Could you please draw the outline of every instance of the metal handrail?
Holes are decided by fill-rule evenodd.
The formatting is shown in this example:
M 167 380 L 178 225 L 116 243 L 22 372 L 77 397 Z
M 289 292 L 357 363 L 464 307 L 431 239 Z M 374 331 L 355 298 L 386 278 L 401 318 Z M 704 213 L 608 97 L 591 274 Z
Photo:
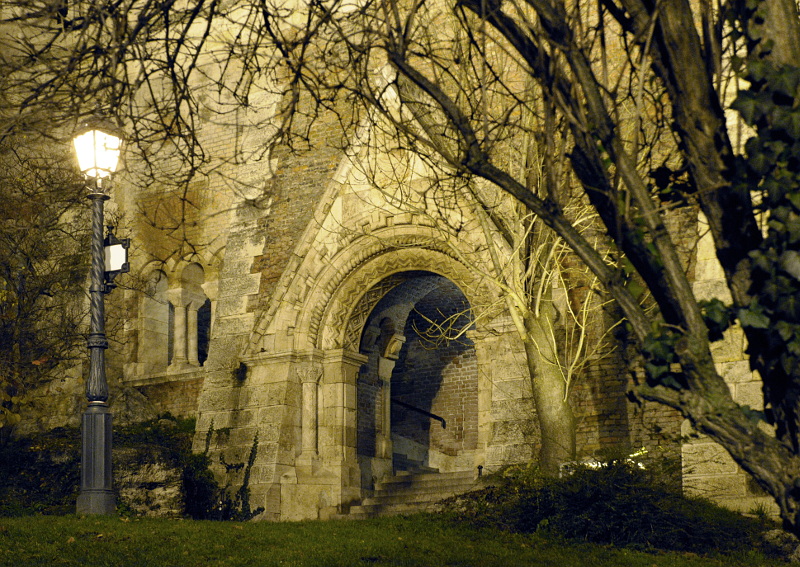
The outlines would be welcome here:
M 396 398 L 392 398 L 391 402 L 410 410 L 421 414 L 431 418 L 440 422 L 443 429 L 446 429 L 446 420 L 442 417 L 417 407 L 411 405 Z

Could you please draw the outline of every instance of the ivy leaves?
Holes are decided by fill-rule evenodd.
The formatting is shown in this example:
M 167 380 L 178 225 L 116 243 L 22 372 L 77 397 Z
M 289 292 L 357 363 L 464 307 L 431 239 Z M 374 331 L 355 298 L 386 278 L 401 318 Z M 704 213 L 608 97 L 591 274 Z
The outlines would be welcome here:
M 721 340 L 725 331 L 737 320 L 748 333 L 751 366 L 760 372 L 765 382 L 775 380 L 785 383 L 800 372 L 800 69 L 786 66 L 778 67 L 765 60 L 753 57 L 747 63 L 747 78 L 752 86 L 740 94 L 733 106 L 758 134 L 746 142 L 745 155 L 737 157 L 732 169 L 732 190 L 760 194 L 755 210 L 766 219 L 766 234 L 760 246 L 749 254 L 752 265 L 750 295 L 752 299 L 748 305 L 736 307 L 730 306 L 717 299 L 699 302 L 711 342 Z M 681 374 L 675 371 L 678 359 L 674 353 L 681 332 L 661 327 L 651 332 L 643 346 L 648 382 L 676 389 L 681 387 Z
M 678 390 L 686 387 L 685 379 L 679 365 L 679 357 L 677 353 L 678 342 L 684 338 L 684 334 L 678 329 L 667 326 L 657 322 L 644 341 L 642 350 L 645 360 L 644 368 L 647 376 L 648 385 L 659 385 Z M 754 316 L 749 310 L 738 310 L 715 298 L 710 300 L 699 301 L 699 304 L 704 321 L 708 330 L 708 337 L 710 341 L 722 340 L 725 331 L 739 318 L 740 322 Z
M 717 298 L 705 301 L 700 301 L 699 304 L 704 321 L 708 329 L 708 337 L 711 342 L 722 340 L 724 332 L 733 324 L 736 315 L 733 309 Z
M 741 92 L 734 106 L 748 124 L 754 127 L 758 134 L 749 140 L 745 147 L 746 155 L 739 158 L 736 168 L 736 182 L 741 190 L 758 191 L 762 196 L 758 211 L 767 218 L 767 232 L 761 246 L 750 254 L 752 267 L 751 304 L 738 311 L 740 323 L 758 336 L 760 344 L 749 346 L 749 353 L 755 355 L 752 366 L 761 372 L 764 379 L 769 381 L 773 370 L 786 377 L 796 374 L 800 365 L 800 101 L 798 97 L 800 86 L 800 69 L 786 66 L 778 67 L 765 60 L 752 57 L 747 64 L 747 78 L 752 85 L 748 90 Z
M 655 324 L 653 329 L 645 338 L 642 345 L 642 352 L 645 359 L 644 368 L 648 385 L 653 386 L 659 385 L 676 390 L 681 390 L 687 387 L 685 378 L 679 370 L 677 365 L 679 360 L 676 349 L 678 341 L 684 336 L 678 330 L 659 324 Z

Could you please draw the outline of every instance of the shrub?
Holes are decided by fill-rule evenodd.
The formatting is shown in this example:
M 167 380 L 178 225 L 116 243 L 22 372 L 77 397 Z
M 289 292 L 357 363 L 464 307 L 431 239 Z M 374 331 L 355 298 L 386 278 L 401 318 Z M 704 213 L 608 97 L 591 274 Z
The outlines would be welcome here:
M 0 516 L 21 516 L 33 514 L 61 514 L 74 513 L 80 482 L 79 462 L 80 458 L 80 447 L 75 430 L 60 428 L 33 438 L 12 439 L 0 445 Z
M 21 516 L 35 514 L 74 514 L 80 483 L 80 431 L 75 428 L 61 428 L 28 438 L 13 439 L 0 445 L 0 516 Z M 210 459 L 206 454 L 192 454 L 191 445 L 195 424 L 193 419 L 177 419 L 167 414 L 158 419 L 114 428 L 114 449 L 130 448 L 135 449 L 134 459 L 143 463 L 160 461 L 181 471 L 185 513 L 192 518 L 209 518 L 222 492 L 209 469 Z M 128 503 L 119 498 L 118 505 L 120 512 L 132 510 Z
M 640 468 L 635 464 L 619 460 L 606 463 L 598 468 L 578 467 L 571 474 L 558 478 L 546 478 L 533 467 L 515 467 L 493 477 L 494 485 L 472 493 L 451 499 L 444 504 L 444 511 L 453 517 L 477 526 L 492 526 L 511 531 L 526 533 L 538 531 L 568 538 L 618 546 L 697 552 L 732 551 L 753 546 L 759 529 L 757 522 L 701 499 L 684 497 L 670 482 L 661 482 L 652 472 Z
M 209 468 L 210 458 L 205 454 L 189 454 L 186 458 L 183 474 L 183 484 L 185 500 L 185 511 L 188 516 L 194 519 L 207 519 L 211 517 L 212 511 L 217 500 L 220 488 Z

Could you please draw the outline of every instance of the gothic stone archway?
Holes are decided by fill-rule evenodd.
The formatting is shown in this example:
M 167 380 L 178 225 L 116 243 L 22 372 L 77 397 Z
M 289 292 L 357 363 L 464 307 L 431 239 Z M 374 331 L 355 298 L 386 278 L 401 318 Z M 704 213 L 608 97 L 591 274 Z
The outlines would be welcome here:
M 248 360 L 248 404 L 276 388 L 275 405 L 257 415 L 271 418 L 258 431 L 263 483 L 252 485 L 253 495 L 270 503 L 271 491 L 279 482 L 279 518 L 284 519 L 322 518 L 340 512 L 370 493 L 372 481 L 393 470 L 394 439 L 403 444 L 406 458 L 449 470 L 473 470 L 477 466 L 522 459 L 531 454 L 531 441 L 521 434 L 522 424 L 530 422 L 532 413 L 528 397 L 511 404 L 505 398 L 524 381 L 513 357 L 517 340 L 504 326 L 501 310 L 488 311 L 499 303 L 486 285 L 454 258 L 439 250 L 411 246 L 378 251 L 349 250 L 345 258 L 335 257 L 307 290 L 302 303 L 292 315 L 278 312 L 275 319 L 296 323 L 282 331 L 276 327 L 276 337 L 284 331 L 292 346 L 287 350 L 265 349 Z M 402 390 L 403 373 L 420 353 L 414 354 L 410 340 L 403 354 L 401 338 L 411 334 L 407 325 L 422 325 L 418 315 L 435 313 L 443 295 L 432 294 L 437 285 L 447 282 L 445 296 L 465 301 L 484 316 L 477 330 L 468 332 L 469 341 L 474 341 L 473 392 L 470 421 L 451 416 L 445 433 L 434 419 L 419 437 L 408 433 L 391 438 L 392 423 L 381 427 L 378 421 L 392 415 L 379 409 L 390 402 L 376 400 L 372 413 L 373 443 L 368 451 L 359 442 L 359 389 L 359 378 L 371 355 L 360 352 L 366 328 L 379 328 L 373 340 L 380 338 L 381 321 L 390 315 L 394 330 L 386 322 L 378 353 L 389 367 L 377 372 Z M 429 388 L 411 388 L 410 396 L 427 391 L 416 403 L 435 415 L 444 383 L 441 361 Z M 396 432 L 410 429 L 412 417 L 396 412 Z M 412 293 L 412 305 L 401 308 L 400 292 Z M 457 351 L 451 357 L 462 356 L 461 363 L 473 356 Z M 460 431 L 456 441 L 441 436 Z M 376 307 L 386 296 L 387 311 Z M 492 431 L 499 426 L 505 432 L 501 438 Z M 410 317 L 413 305 L 417 306 L 417 315 Z M 400 360 L 411 351 L 412 357 Z
M 392 472 L 405 471 L 451 471 L 472 469 L 478 441 L 478 371 L 474 345 L 465 332 L 473 325 L 469 303 L 459 288 L 445 277 L 426 271 L 410 271 L 393 275 L 373 286 L 378 292 L 366 295 L 372 308 L 364 324 L 359 351 L 368 358 L 357 375 L 357 453 L 361 470 L 363 488 L 369 489 L 375 480 Z

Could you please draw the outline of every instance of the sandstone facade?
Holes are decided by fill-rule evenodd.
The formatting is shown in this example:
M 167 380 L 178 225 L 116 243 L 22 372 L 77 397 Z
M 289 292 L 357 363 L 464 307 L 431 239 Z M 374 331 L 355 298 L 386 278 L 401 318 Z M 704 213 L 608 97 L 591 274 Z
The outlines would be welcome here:
M 539 435 L 524 351 L 496 285 L 482 275 L 492 272 L 482 236 L 468 210 L 456 209 L 463 231 L 440 226 L 429 209 L 430 172 L 413 153 L 390 149 L 388 144 L 354 142 L 345 155 L 338 122 L 321 120 L 312 131 L 311 152 L 260 152 L 268 133 L 252 125 L 267 123 L 241 107 L 227 123 L 214 123 L 216 102 L 208 95 L 208 116 L 199 116 L 208 171 L 175 192 L 166 184 L 140 182 L 136 156 L 128 156 L 128 170 L 117 183 L 108 212 L 123 219 L 118 232 L 133 239 L 132 273 L 109 299 L 109 376 L 114 416 L 124 421 L 166 413 L 197 417 L 196 451 L 210 451 L 222 484 L 241 484 L 247 470 L 253 508 L 263 507 L 264 520 L 322 518 L 346 512 L 351 504 L 370 494 L 375 481 L 410 463 L 443 471 L 487 471 L 536 459 Z M 674 410 L 627 404 L 627 374 L 622 353 L 614 349 L 588 367 L 570 392 L 578 420 L 578 457 L 591 459 L 607 451 L 666 448 L 682 454 L 687 488 L 736 498 L 753 497 L 744 476 L 716 445 L 693 437 Z M 34 410 L 19 431 L 78 422 L 83 407 L 80 363 L 30 396 Z M 695 237 L 702 233 L 694 219 L 679 230 L 700 297 L 725 297 L 710 244 Z M 760 386 L 747 369 L 742 334 L 733 328 L 716 355 L 739 401 L 758 407 Z M 451 341 L 432 340 L 427 330 L 468 312 L 475 318 L 467 331 Z M 171 176 L 170 159 L 163 160 L 163 176 Z M 247 462 L 255 447 L 253 466 L 238 466 Z M 373 142 L 378 134 L 358 133 Z
M 413 165 L 413 156 L 384 155 L 371 148 L 350 156 L 323 145 L 320 151 L 279 156 L 272 163 L 246 164 L 249 183 L 263 188 L 257 200 L 212 180 L 198 188 L 196 200 L 208 203 L 185 221 L 195 223 L 188 241 L 206 241 L 207 246 L 169 249 L 170 242 L 124 208 L 159 196 L 150 188 L 120 202 L 136 243 L 132 280 L 141 283 L 113 297 L 108 312 L 118 309 L 123 323 L 116 350 L 108 355 L 113 390 L 135 389 L 150 401 L 155 412 L 197 417 L 196 451 L 210 450 L 221 483 L 236 486 L 254 446 L 256 458 L 249 469 L 250 508 L 264 507 L 263 520 L 323 518 L 346 512 L 350 505 L 371 494 L 373 483 L 401 468 L 420 465 L 445 472 L 495 470 L 505 465 L 534 461 L 538 450 L 538 428 L 523 348 L 495 286 L 464 258 L 480 247 L 478 230 L 459 238 L 445 233 L 416 205 L 406 207 L 391 198 L 390 183 L 376 189 L 376 168 L 400 159 Z M 626 402 L 627 376 L 620 355 L 613 353 L 590 365 L 571 393 L 578 418 L 579 454 L 583 458 L 644 447 L 675 446 L 681 423 L 676 413 L 660 408 L 635 408 Z M 457 340 L 432 342 L 425 328 L 470 312 L 477 317 Z M 431 182 L 417 163 L 401 181 L 403 190 L 425 190 Z M 213 131 L 220 148 L 233 132 L 220 128 Z
M 157 187 L 114 196 L 135 245 L 128 285 L 109 296 L 108 316 L 112 339 L 108 362 L 114 419 L 125 422 L 166 413 L 197 417 L 196 451 L 208 450 L 222 485 L 241 485 L 248 456 L 256 449 L 248 480 L 251 509 L 264 508 L 261 518 L 273 520 L 323 518 L 347 512 L 350 505 L 370 495 L 375 482 L 406 466 L 424 466 L 444 472 L 491 470 L 536 459 L 539 440 L 538 426 L 522 344 L 492 282 L 481 276 L 474 263 L 478 230 L 458 239 L 444 232 L 417 205 L 405 207 L 392 198 L 391 184 L 376 189 L 375 165 L 398 159 L 369 148 L 354 156 L 325 147 L 303 155 L 285 154 L 270 162 L 230 166 L 229 177 L 244 167 L 250 185 L 261 188 L 258 198 L 212 179 L 197 187 L 193 201 L 205 203 L 183 219 L 190 227 L 184 241 L 176 243 L 138 215 L 141 202 L 164 203 Z M 685 487 L 747 509 L 766 502 L 718 446 L 694 437 L 675 411 L 656 405 L 637 406 L 627 402 L 628 374 L 620 351 L 613 351 L 591 363 L 570 392 L 578 421 L 578 452 L 581 459 L 641 449 L 683 456 Z M 23 428 L 45 428 L 77 421 L 82 406 L 80 367 L 33 395 L 36 404 L 61 410 L 36 412 Z M 740 333 L 733 329 L 718 358 L 739 400 L 758 400 L 759 384 L 747 370 Z M 714 295 L 718 286 L 712 251 L 703 240 L 694 248 L 695 222 L 679 228 L 686 239 L 699 295 Z M 457 340 L 432 342 L 425 329 L 469 311 L 476 319 Z M 402 188 L 423 191 L 429 186 L 424 168 L 410 167 Z M 213 131 L 220 149 L 237 134 L 219 127 Z

